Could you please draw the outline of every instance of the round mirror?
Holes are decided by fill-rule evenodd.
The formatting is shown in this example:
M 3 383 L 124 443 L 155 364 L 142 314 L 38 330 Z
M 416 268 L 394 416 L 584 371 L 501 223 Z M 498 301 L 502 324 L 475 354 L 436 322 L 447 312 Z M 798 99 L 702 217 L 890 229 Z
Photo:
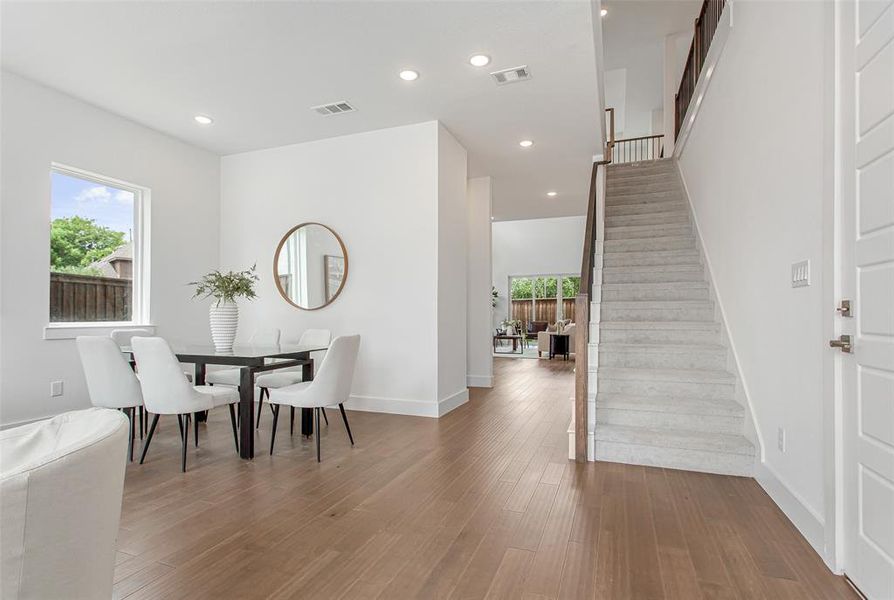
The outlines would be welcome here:
M 274 274 L 277 287 L 285 300 L 298 308 L 306 310 L 315 310 L 326 306 L 336 298 L 344 287 L 348 272 L 348 256 L 343 241 L 331 228 L 318 223 L 305 223 L 296 226 L 287 232 L 278 245 L 274 258 Z

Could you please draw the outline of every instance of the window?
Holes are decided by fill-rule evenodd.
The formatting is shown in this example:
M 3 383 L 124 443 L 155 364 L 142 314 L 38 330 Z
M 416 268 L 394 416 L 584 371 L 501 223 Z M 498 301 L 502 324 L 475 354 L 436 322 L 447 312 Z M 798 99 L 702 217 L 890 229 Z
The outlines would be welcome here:
M 560 319 L 574 319 L 574 299 L 580 288 L 580 276 L 548 275 L 546 276 L 523 276 L 510 278 L 510 310 L 509 319 L 522 321 L 524 325 L 534 321 L 552 323 Z
M 148 194 L 148 189 L 68 167 L 54 165 L 51 171 L 50 295 L 49 320 L 52 325 L 77 323 L 138 324 L 147 322 L 147 290 L 143 278 L 146 271 L 144 262 L 146 242 L 143 211 Z

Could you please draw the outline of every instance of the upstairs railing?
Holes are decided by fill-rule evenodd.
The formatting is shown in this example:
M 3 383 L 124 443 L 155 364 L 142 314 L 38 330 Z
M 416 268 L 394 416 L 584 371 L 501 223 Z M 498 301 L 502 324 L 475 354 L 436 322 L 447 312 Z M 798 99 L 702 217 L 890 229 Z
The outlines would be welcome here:
M 614 107 L 606 109 L 608 132 L 604 164 L 611 163 L 617 164 L 657 160 L 664 157 L 664 135 L 662 134 L 621 139 L 615 139 L 615 118 Z
M 615 140 L 613 145 L 612 162 L 616 164 L 657 160 L 663 157 L 663 134 L 646 136 Z
M 698 17 L 695 22 L 693 39 L 689 52 L 679 88 L 675 98 L 675 136 L 678 135 L 695 91 L 696 86 L 724 8 L 728 0 L 704 0 Z

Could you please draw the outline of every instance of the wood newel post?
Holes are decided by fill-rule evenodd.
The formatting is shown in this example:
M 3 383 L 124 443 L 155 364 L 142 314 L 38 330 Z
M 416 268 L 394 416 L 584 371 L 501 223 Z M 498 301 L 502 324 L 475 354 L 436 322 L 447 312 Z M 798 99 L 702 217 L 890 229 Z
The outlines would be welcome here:
M 588 422 L 588 352 L 589 330 L 585 331 L 581 330 L 575 337 L 575 401 L 574 427 L 575 457 L 576 462 L 587 462 Z M 579 293 L 575 299 L 575 322 L 579 324 L 576 326 L 589 328 L 590 318 L 590 298 L 588 293 Z

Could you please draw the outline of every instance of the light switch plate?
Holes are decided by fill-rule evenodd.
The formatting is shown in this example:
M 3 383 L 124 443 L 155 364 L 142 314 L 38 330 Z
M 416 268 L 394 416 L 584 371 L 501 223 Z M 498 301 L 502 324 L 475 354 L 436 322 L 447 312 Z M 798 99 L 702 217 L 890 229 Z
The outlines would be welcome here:
M 810 260 L 805 260 L 795 263 L 793 263 L 791 269 L 791 283 L 792 287 L 804 287 L 810 285 Z
M 51 384 L 51 396 L 54 397 L 63 396 L 63 381 L 52 381 Z

